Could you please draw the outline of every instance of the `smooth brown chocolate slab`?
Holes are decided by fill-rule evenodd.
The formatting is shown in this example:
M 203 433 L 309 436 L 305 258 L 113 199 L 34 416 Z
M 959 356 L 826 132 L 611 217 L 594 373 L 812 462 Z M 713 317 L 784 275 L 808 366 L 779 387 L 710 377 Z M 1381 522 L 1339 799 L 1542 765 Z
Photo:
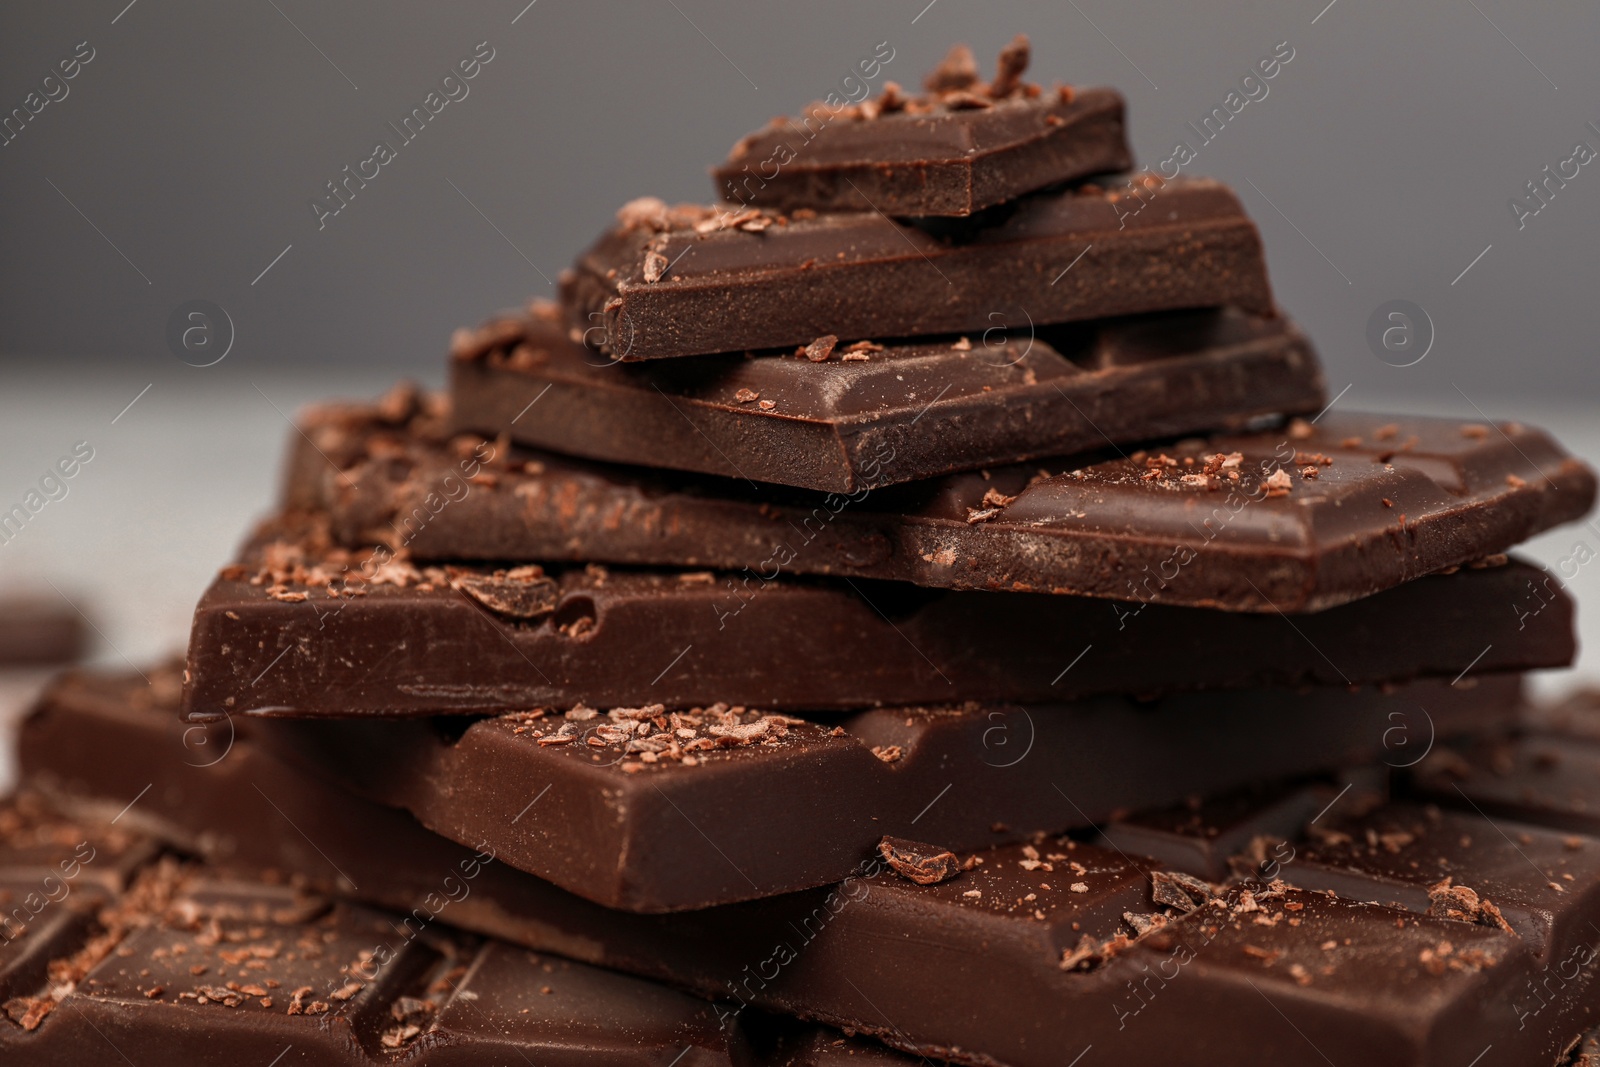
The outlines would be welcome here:
M 1099 186 L 1033 194 L 953 225 L 911 224 L 873 211 L 779 214 L 730 206 L 667 205 L 652 198 L 631 202 L 619 212 L 617 225 L 597 241 L 561 279 L 562 300 L 585 341 L 616 360 L 640 360 L 811 344 L 819 338 L 906 337 L 1006 329 L 1169 310 L 1233 305 L 1262 316 L 1275 313 L 1259 235 L 1230 190 L 1211 180 L 1140 175 Z
M 980 81 L 970 53 L 959 47 L 929 79 L 928 92 L 907 96 L 891 81 L 877 98 L 854 104 L 816 101 L 796 117 L 780 117 L 736 143 L 726 161 L 713 170 L 719 196 L 728 202 L 781 209 L 878 210 L 890 215 L 963 216 L 1049 185 L 1129 168 L 1133 159 L 1125 135 L 1123 97 L 1113 89 L 1056 86 L 1048 90 L 1020 80 L 1029 60 L 1028 40 L 1021 36 L 1003 52 L 1000 74 L 991 82 Z M 881 72 L 895 50 L 885 41 L 864 65 Z
M 480 861 L 469 890 L 438 911 L 438 919 L 608 967 L 653 976 L 724 1001 L 723 1018 L 749 1019 L 744 1007 L 837 1024 L 919 1054 L 970 1064 L 1050 1067 L 1085 1052 L 1121 1062 L 1163 1062 L 1180 1033 L 1208 1063 L 1299 1063 L 1319 1049 L 1335 1062 L 1424 1065 L 1549 1063 L 1595 1020 L 1594 945 L 1594 892 L 1548 893 L 1549 934 L 1536 942 L 1484 919 L 1422 905 L 1415 888 L 1433 886 L 1438 855 L 1448 858 L 1454 886 L 1485 886 L 1479 901 L 1538 892 L 1534 869 L 1516 873 L 1510 860 L 1520 842 L 1551 838 L 1537 825 L 1481 821 L 1467 843 L 1444 834 L 1410 840 L 1386 835 L 1413 808 L 1371 808 L 1337 792 L 1308 827 L 1259 822 L 1279 881 L 1250 877 L 1215 890 L 1151 860 L 1081 840 L 1052 838 L 964 854 L 966 869 L 948 881 L 922 887 L 869 863 L 836 887 L 669 916 L 635 915 L 594 905 L 498 862 Z M 132 746 L 133 726 L 105 731 L 106 716 L 71 722 L 46 710 L 30 724 L 23 756 L 28 779 L 87 809 L 113 814 L 155 773 L 166 788 L 126 816 L 164 833 L 230 845 L 234 863 L 266 865 L 407 911 L 435 889 L 442 872 L 475 854 L 424 831 L 402 814 L 339 792 L 241 738 L 225 759 L 205 768 L 184 768 L 172 720 L 148 707 L 142 713 L 149 744 Z M 1364 842 L 1369 825 L 1385 853 L 1375 878 L 1368 849 L 1321 857 L 1319 868 L 1344 870 L 1353 880 L 1344 894 L 1294 888 L 1301 860 L 1325 824 Z M 1600 837 L 1557 834 L 1562 874 L 1600 854 Z M 154 759 L 74 758 L 74 745 L 110 754 L 119 742 Z M 241 775 L 262 783 L 258 791 L 238 787 Z M 778 1044 L 791 1049 L 807 1043 L 803 1033 Z M 841 1049 L 820 1035 L 814 1050 Z M 1397 897 L 1411 906 L 1365 903 Z
M 200 599 L 192 630 L 184 708 L 196 720 L 234 714 L 299 717 L 420 716 L 575 707 L 708 707 L 719 702 L 769 711 L 1008 701 L 1057 703 L 1102 694 L 1369 683 L 1569 664 L 1573 653 L 1571 605 L 1563 594 L 1523 619 L 1511 610 L 1533 570 L 1519 565 L 1423 579 L 1363 601 L 1300 619 L 1155 606 L 1135 612 L 1100 600 L 1038 594 L 929 591 L 901 584 L 780 577 L 762 583 L 743 575 L 581 567 L 412 566 L 387 549 L 337 549 L 314 515 L 270 524 Z M 1194 634 L 1204 632 L 1213 652 L 1195 653 Z
M 333 406 L 314 410 L 291 445 L 286 506 L 328 511 L 335 537 L 348 547 L 376 541 L 420 559 L 528 559 L 743 568 L 732 580 L 750 587 L 787 573 L 890 579 L 934 587 L 1061 593 L 1131 601 L 1116 611 L 1132 620 L 1156 603 L 1242 611 L 1315 612 L 1500 552 L 1537 532 L 1582 516 L 1594 503 L 1595 475 L 1541 432 L 1521 425 L 1331 412 L 1317 421 L 1147 446 L 1124 456 L 1053 459 L 852 494 L 815 495 L 571 460 L 466 435 L 446 441 L 442 403 L 400 390 L 375 407 Z M 1525 615 L 1558 598 L 1542 575 L 1510 595 Z
M 993 464 L 1011 463 L 1189 432 L 1239 429 L 1263 415 L 1313 413 L 1325 404 L 1320 366 L 1303 334 L 1287 319 L 1255 317 L 1233 309 L 1167 313 L 1001 335 L 992 331 L 956 338 L 863 346 L 846 341 L 810 350 L 819 361 L 789 352 L 610 365 L 569 336 L 559 309 L 537 302 L 523 318 L 498 320 L 456 336 L 452 372 L 453 428 L 592 459 L 682 470 L 846 494 Z

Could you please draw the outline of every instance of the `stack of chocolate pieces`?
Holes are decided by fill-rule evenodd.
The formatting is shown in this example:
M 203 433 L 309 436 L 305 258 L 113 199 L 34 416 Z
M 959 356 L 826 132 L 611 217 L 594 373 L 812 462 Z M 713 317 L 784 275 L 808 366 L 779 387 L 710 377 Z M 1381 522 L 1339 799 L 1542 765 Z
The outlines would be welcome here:
M 418 1063 L 1010 1065 L 1328 1062 L 1464 1066 L 1558 1062 L 1600 1021 L 1600 711 L 1528 711 L 1520 675 L 1573 661 L 1573 604 L 1542 570 L 1503 553 L 1593 505 L 1595 476 L 1533 428 L 1329 410 L 1314 352 L 1273 303 L 1257 231 L 1226 187 L 1196 178 L 1132 175 L 1117 93 L 1028 84 L 1022 38 L 987 83 L 958 48 L 914 96 L 888 84 L 876 100 L 781 121 L 743 140 L 716 173 L 728 202 L 700 208 L 637 200 L 563 278 L 561 299 L 457 335 L 448 398 L 401 385 L 373 404 L 332 404 L 307 412 L 292 443 L 282 501 L 199 602 L 187 659 L 136 675 L 67 674 L 46 695 L 21 735 L 25 790 L 0 811 L 0 1048 L 17 1063 L 144 1062 Z

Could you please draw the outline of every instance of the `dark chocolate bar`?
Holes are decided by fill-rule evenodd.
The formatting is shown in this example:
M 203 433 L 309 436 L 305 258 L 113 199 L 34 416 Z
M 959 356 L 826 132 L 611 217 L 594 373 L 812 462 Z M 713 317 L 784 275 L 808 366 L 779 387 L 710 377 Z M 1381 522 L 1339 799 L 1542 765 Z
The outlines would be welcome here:
M 767 896 L 835 882 L 848 875 L 884 835 L 919 836 L 962 850 L 1090 824 L 1121 810 L 1153 807 L 1259 780 L 1327 770 L 1386 757 L 1402 763 L 1433 740 L 1505 724 L 1517 706 L 1517 676 L 1500 676 L 1463 691 L 1443 682 L 1419 682 L 1382 692 L 1324 689 L 1303 693 L 1260 691 L 1174 696 L 1149 706 L 1113 696 L 1071 705 L 879 709 L 840 719 L 808 719 L 718 708 L 681 714 L 653 708 L 510 715 L 476 721 L 464 730 L 436 722 L 271 720 L 250 727 L 258 742 L 356 792 L 412 812 L 427 827 L 461 843 L 485 843 L 505 862 L 605 905 L 637 911 L 680 910 Z M 1127 773 L 1128 754 L 1138 753 L 1138 774 Z
M 1539 531 L 1583 515 L 1594 502 L 1595 476 L 1542 433 L 1522 426 L 1335 413 L 1273 429 L 1149 446 L 1125 457 L 1047 460 L 850 495 L 813 495 L 578 461 L 465 436 L 445 441 L 443 404 L 400 389 L 376 407 L 329 406 L 313 411 L 291 447 L 288 506 L 329 511 L 334 536 L 347 547 L 376 542 L 419 559 L 527 559 L 744 568 L 733 581 L 760 585 L 783 573 L 890 579 L 937 587 L 1061 593 L 1118 599 L 1144 605 L 1162 603 L 1251 611 L 1315 612 L 1504 550 Z M 1541 575 L 1514 596 L 1533 607 L 1555 596 Z
M 116 1063 L 376 1065 L 381 1064 L 454 1065 L 515 1062 L 567 1065 L 743 1064 L 742 1036 L 720 1024 L 716 1007 L 661 986 L 499 942 L 483 942 L 410 915 L 392 915 L 320 898 L 296 888 L 228 877 L 165 856 L 124 873 L 128 884 L 108 887 L 96 865 L 121 865 L 112 842 L 130 835 L 98 825 L 72 824 L 25 797 L 0 806 L 0 905 L 6 913 L 6 941 L 0 945 L 0 1054 L 10 1063 L 40 1067 Z M 438 873 L 445 885 L 462 884 L 463 874 L 447 867 Z
M 1141 176 L 1118 179 L 1114 190 L 1095 186 L 1031 195 L 956 226 L 915 225 L 872 211 L 783 215 L 739 206 L 666 205 L 653 197 L 634 201 L 619 211 L 617 224 L 562 275 L 561 297 L 582 338 L 616 360 L 640 360 L 811 344 L 830 336 L 850 339 L 973 333 L 1167 310 L 1233 305 L 1262 316 L 1275 312 L 1259 235 L 1230 190 L 1213 180 Z
M 541 302 L 525 318 L 500 320 L 458 335 L 452 350 L 453 427 L 591 459 L 684 470 L 837 493 L 850 493 L 977 467 L 1066 454 L 1189 432 L 1240 429 L 1257 416 L 1318 411 L 1325 403 L 1319 365 L 1304 335 L 1285 318 L 1258 318 L 1233 309 L 1181 312 L 1047 329 L 1019 337 L 980 336 L 879 345 L 830 341 L 801 351 L 599 367 L 592 351 L 568 337 L 559 310 Z
M 884 834 L 923 834 L 960 847 L 976 847 L 1086 824 L 1119 810 L 1150 808 L 1188 796 L 1380 759 L 1402 766 L 1437 740 L 1504 727 L 1519 706 L 1516 676 L 1399 686 L 1389 693 L 1234 694 L 1170 699 L 1148 708 L 1114 698 L 1065 707 L 901 708 L 807 719 L 729 713 L 655 716 L 599 714 L 508 715 L 461 726 L 438 721 L 370 723 L 227 720 L 201 727 L 178 722 L 176 670 L 148 670 L 157 692 L 137 678 L 73 672 L 54 684 L 23 731 L 23 762 L 77 783 L 106 775 L 99 765 L 120 760 L 137 777 L 174 747 L 192 764 L 220 763 L 201 783 L 216 793 L 285 775 L 260 770 L 268 755 L 364 796 L 414 812 L 428 827 L 607 906 L 647 912 L 700 907 L 826 884 L 848 875 Z M 205 810 L 218 799 L 191 793 L 146 799 L 142 811 L 189 803 Z M 1140 753 L 1141 774 L 1124 772 L 1129 752 Z M 310 787 L 285 782 L 268 790 L 274 795 Z
M 1201 1063 L 1272 1064 L 1327 1056 L 1334 1062 L 1448 1066 L 1553 1062 L 1600 1014 L 1595 972 L 1599 838 L 1531 823 L 1460 821 L 1465 804 L 1445 812 L 1377 801 L 1366 787 L 1343 789 L 1338 779 L 1310 786 L 1320 803 L 1285 821 L 1282 790 L 1268 794 L 1259 814 L 1236 810 L 1225 821 L 1254 830 L 1228 884 L 1212 885 L 1179 868 L 1087 839 L 1048 837 L 961 856 L 953 877 L 923 886 L 884 862 L 868 862 L 836 887 L 668 916 L 637 915 L 596 906 L 498 862 L 482 864 L 469 892 L 424 914 L 547 951 L 666 981 L 729 1002 L 724 1018 L 752 1008 L 839 1025 L 920 1055 L 985 1066 L 1058 1067 L 1063 1062 L 1167 1062 L 1178 1032 Z M 172 719 L 143 710 L 144 743 L 133 743 L 138 718 L 125 709 L 123 727 L 41 711 L 23 734 L 28 781 L 109 816 L 154 776 L 164 785 L 128 809 L 129 822 L 231 848 L 234 862 L 265 865 L 403 910 L 414 908 L 454 860 L 474 853 L 427 833 L 397 812 L 347 795 L 290 768 L 243 736 L 211 767 L 184 769 Z M 842 1053 L 831 1037 L 799 1033 L 785 1047 Z M 1217 819 L 1147 819 L 1180 837 Z M 1338 875 L 1340 892 L 1301 888 Z
M 1114 90 L 1057 86 L 1047 90 L 1020 80 L 1029 62 L 1028 38 L 1019 36 L 1001 54 L 999 74 L 992 82 L 981 82 L 970 51 L 959 45 L 929 78 L 926 93 L 907 96 L 891 81 L 877 98 L 856 103 L 815 102 L 796 117 L 781 117 L 739 141 L 713 173 L 721 199 L 743 205 L 781 209 L 876 210 L 895 216 L 963 216 L 1053 184 L 1131 168 L 1132 156 L 1125 139 L 1123 97 Z
M 64 600 L 17 594 L 0 598 L 0 665 L 15 666 L 42 665 L 67 663 L 78 659 L 83 653 L 87 629 L 82 616 Z
M 1278 617 L 1153 606 L 1135 611 L 1088 598 L 1012 593 L 927 591 L 897 583 L 850 582 L 578 567 L 414 566 L 388 549 L 335 549 L 313 516 L 267 525 L 237 563 L 226 568 L 197 605 L 188 657 L 184 711 L 193 720 L 236 714 L 301 717 L 406 716 L 517 711 L 552 706 L 705 708 L 718 703 L 770 711 L 853 709 L 885 705 L 1015 701 L 1056 703 L 1095 695 L 1398 681 L 1415 677 L 1567 665 L 1573 653 L 1570 600 L 1552 591 L 1539 612 L 1520 617 L 1511 610 L 1536 571 L 1520 566 L 1421 579 L 1363 601 L 1291 622 Z M 1215 655 L 1182 654 L 1202 631 Z

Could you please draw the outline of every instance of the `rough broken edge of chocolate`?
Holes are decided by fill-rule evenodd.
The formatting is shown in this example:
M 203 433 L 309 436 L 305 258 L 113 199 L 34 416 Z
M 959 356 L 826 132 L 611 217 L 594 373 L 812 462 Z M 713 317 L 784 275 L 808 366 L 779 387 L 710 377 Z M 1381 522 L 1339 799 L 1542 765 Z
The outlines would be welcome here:
M 1454 884 L 1451 878 L 1447 877 L 1428 888 L 1430 904 L 1428 911 L 1429 916 L 1489 927 L 1507 933 L 1515 933 L 1499 908 L 1489 900 L 1467 886 Z
M 1219 896 L 1212 885 L 1194 876 L 1178 871 L 1155 870 L 1150 872 L 1152 902 L 1159 906 L 1168 907 L 1185 914 L 1193 912 Z

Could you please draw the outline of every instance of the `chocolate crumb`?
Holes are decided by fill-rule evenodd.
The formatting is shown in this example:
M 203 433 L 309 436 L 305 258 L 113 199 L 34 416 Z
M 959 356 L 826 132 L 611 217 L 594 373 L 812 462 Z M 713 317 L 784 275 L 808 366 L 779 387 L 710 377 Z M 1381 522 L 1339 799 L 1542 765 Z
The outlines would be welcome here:
M 655 283 L 663 276 L 669 264 L 667 258 L 658 251 L 650 250 L 645 255 L 643 267 L 643 278 L 648 283 Z
M 838 342 L 837 335 L 828 334 L 821 336 L 802 348 L 800 352 L 808 360 L 812 362 L 825 362 L 832 353 Z
M 989 95 L 997 99 L 1008 97 L 1017 91 L 1021 85 L 1021 77 L 1029 65 L 1031 52 L 1029 38 L 1024 34 L 1019 34 L 999 53 L 997 76 L 989 88 Z
M 1151 895 L 1153 903 L 1174 908 L 1183 913 L 1192 912 L 1216 896 L 1210 885 L 1198 878 L 1179 871 L 1151 871 Z
M 896 873 L 919 885 L 931 885 L 952 878 L 960 871 L 960 864 L 953 852 L 935 846 L 896 837 L 886 836 L 880 840 L 878 848 L 881 856 Z
M 457 573 L 451 576 L 451 586 L 491 611 L 520 620 L 540 619 L 554 611 L 560 595 L 560 587 L 535 564 L 485 574 L 470 572 Z
M 931 93 L 943 93 L 971 88 L 978 82 L 978 68 L 970 47 L 964 44 L 955 44 L 941 62 L 924 80 L 924 88 Z
M 759 393 L 747 388 L 741 388 L 735 392 L 735 400 L 740 403 L 748 403 L 756 401 L 759 397 Z

